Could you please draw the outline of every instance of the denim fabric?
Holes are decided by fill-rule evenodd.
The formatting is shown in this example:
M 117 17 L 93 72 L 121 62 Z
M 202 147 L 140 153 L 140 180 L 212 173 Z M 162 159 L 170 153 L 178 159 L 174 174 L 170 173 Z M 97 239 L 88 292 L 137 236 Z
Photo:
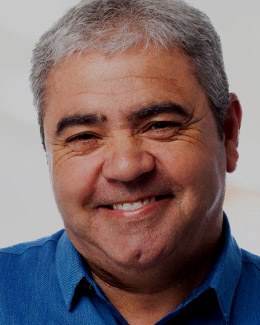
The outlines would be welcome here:
M 84 324 L 88 325 L 99 324 L 128 324 L 110 303 L 101 290 L 93 280 L 84 261 L 71 243 L 65 231 L 62 230 L 51 236 L 34 242 L 21 244 L 8 248 L 0 250 L 0 325 L 15 325 Z M 260 258 L 240 249 L 231 235 L 227 218 L 224 217 L 224 243 L 220 254 L 208 275 L 202 283 L 178 308 L 158 322 L 157 324 L 208 324 L 212 325 L 217 324 L 254 325 L 260 324 Z

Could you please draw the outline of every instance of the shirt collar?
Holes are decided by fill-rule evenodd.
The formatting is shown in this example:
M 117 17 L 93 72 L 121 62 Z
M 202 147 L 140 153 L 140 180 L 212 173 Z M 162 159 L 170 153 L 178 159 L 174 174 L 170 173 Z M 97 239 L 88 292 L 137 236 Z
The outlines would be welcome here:
M 88 268 L 87 264 L 78 252 L 71 242 L 65 230 L 58 241 L 55 259 L 56 269 L 58 281 L 60 286 L 64 301 L 67 309 L 71 310 L 78 300 L 76 298 L 78 294 L 83 294 L 88 295 L 94 293 L 102 300 L 109 304 L 109 302 L 103 292 L 94 280 Z
M 233 298 L 235 291 L 242 269 L 241 253 L 237 244 L 231 234 L 230 228 L 227 217 L 224 214 L 223 229 L 224 244 L 220 254 L 215 264 L 203 283 L 195 292 L 197 297 L 203 292 L 208 289 L 213 289 L 215 292 L 224 318 L 228 322 Z M 59 241 L 57 246 L 56 257 L 56 267 L 57 275 L 66 306 L 69 311 L 72 307 L 73 301 L 76 289 L 83 279 L 85 279 L 89 289 L 94 288 L 97 294 L 100 295 L 100 290 L 94 282 L 89 273 L 80 255 L 70 241 L 65 231 Z
M 70 241 L 68 237 L 66 232 L 64 231 L 58 242 L 56 253 L 56 270 L 58 279 L 66 307 L 69 311 L 72 306 L 73 300 L 77 287 L 82 280 L 86 275 L 85 269 L 82 258 Z
M 208 287 L 213 289 L 217 296 L 222 313 L 226 321 L 228 321 L 230 313 L 232 303 L 234 295 L 240 276 L 242 269 L 242 258 L 240 249 L 231 234 L 230 226 L 227 218 L 224 213 L 223 227 L 223 231 L 224 243 L 221 253 L 218 258 L 211 272 L 208 277 L 209 284 Z

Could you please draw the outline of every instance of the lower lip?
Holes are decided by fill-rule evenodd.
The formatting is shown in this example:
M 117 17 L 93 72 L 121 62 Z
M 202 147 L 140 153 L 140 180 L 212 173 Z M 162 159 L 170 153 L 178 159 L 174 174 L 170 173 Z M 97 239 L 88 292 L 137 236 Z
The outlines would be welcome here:
M 167 198 L 152 202 L 141 207 L 137 209 L 131 210 L 116 210 L 108 209 L 103 207 L 99 207 L 98 210 L 106 215 L 106 216 L 116 218 L 137 219 L 135 220 L 145 219 L 149 217 L 150 216 L 158 216 L 163 209 L 171 202 L 172 198 Z

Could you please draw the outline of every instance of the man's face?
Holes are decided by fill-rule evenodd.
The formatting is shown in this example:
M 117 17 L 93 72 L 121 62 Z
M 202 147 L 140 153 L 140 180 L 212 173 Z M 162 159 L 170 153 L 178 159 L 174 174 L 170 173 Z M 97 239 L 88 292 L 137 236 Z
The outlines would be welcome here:
M 113 267 L 150 267 L 159 263 L 168 263 L 187 256 L 193 256 L 216 243 L 220 235 L 222 223 L 222 206 L 224 193 L 226 164 L 228 157 L 224 142 L 218 136 L 216 124 L 206 96 L 194 75 L 189 58 L 182 51 L 177 49 L 172 53 L 162 50 L 149 49 L 142 51 L 132 50 L 118 55 L 108 56 L 95 52 L 72 56 L 49 73 L 47 84 L 47 98 L 44 125 L 51 177 L 58 207 L 64 220 L 65 227 L 72 241 L 81 254 L 90 261 L 103 265 L 109 264 Z

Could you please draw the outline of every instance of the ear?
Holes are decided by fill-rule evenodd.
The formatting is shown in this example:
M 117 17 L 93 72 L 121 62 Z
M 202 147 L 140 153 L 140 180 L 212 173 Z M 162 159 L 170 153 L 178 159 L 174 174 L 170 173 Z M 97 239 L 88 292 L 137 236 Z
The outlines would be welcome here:
M 225 116 L 223 128 L 224 137 L 224 141 L 226 152 L 226 166 L 227 172 L 233 172 L 236 168 L 237 163 L 239 156 L 237 148 L 238 147 L 239 133 L 240 128 L 241 124 L 242 114 L 240 103 L 236 95 L 232 93 L 230 96 L 230 100 L 228 109 Z

